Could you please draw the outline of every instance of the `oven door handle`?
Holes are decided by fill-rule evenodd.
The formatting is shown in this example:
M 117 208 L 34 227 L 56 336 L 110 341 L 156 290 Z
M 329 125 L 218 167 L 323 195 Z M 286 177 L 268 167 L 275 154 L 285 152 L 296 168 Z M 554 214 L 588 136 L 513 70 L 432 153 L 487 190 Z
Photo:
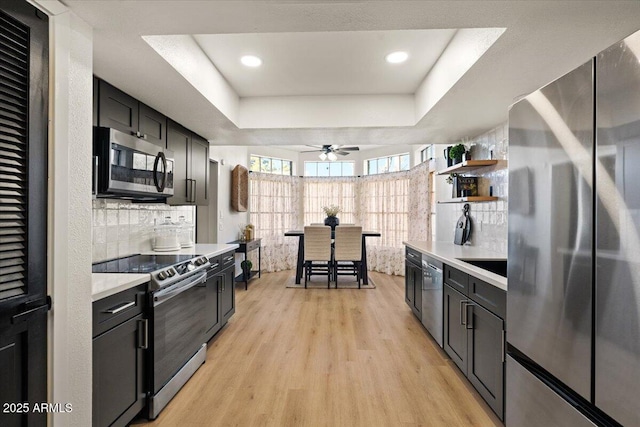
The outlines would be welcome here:
M 182 285 L 165 290 L 161 290 L 153 294 L 153 306 L 155 307 L 180 294 L 202 283 L 206 283 L 206 271 L 193 279 L 186 281 L 186 283 Z

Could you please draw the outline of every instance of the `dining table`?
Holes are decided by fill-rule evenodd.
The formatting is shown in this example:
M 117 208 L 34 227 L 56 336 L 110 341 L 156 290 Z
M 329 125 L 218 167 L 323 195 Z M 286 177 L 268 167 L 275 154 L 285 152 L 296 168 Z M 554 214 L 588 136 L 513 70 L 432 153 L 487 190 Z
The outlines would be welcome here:
M 284 233 L 284 235 L 290 237 L 298 237 L 298 247 L 295 283 L 300 284 L 303 276 L 304 256 L 304 230 L 291 230 Z M 381 237 L 381 233 L 374 231 L 362 231 L 362 260 L 360 264 L 360 276 L 363 281 L 363 285 L 368 285 L 367 263 L 366 248 L 366 237 Z M 333 240 L 335 231 L 332 230 L 332 238 Z

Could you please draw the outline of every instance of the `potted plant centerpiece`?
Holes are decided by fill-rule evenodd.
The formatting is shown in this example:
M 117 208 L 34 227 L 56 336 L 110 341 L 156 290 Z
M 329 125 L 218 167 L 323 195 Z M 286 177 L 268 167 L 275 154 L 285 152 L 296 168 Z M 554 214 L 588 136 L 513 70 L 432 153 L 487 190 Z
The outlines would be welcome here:
M 336 205 L 330 205 L 322 208 L 327 216 L 324 221 L 324 224 L 330 226 L 333 231 L 339 223 L 339 219 L 337 216 L 338 213 L 341 212 L 341 208 Z

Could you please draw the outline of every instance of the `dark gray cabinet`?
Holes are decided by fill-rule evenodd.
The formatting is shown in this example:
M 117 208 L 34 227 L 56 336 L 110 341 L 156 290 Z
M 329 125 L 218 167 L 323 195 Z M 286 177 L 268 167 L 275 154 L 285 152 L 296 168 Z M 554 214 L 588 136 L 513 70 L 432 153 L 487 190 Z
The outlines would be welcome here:
M 421 262 L 422 257 L 420 253 L 410 248 L 406 248 L 405 269 L 405 301 L 409 306 L 417 317 L 421 320 L 422 312 L 422 282 L 423 278 Z
M 167 138 L 166 134 L 167 128 L 167 118 L 162 114 L 102 80 L 94 79 L 94 84 L 98 84 L 97 98 L 93 103 L 98 105 L 97 116 L 97 126 L 113 128 L 129 134 L 136 135 L 165 149 Z M 97 96 L 94 89 L 94 98 Z
M 479 305 L 474 303 L 468 303 L 465 308 L 467 312 L 466 322 L 468 351 L 467 356 L 467 370 L 466 374 L 468 379 L 489 405 L 502 419 L 504 396 L 504 356 L 505 352 L 504 345 L 505 340 L 504 333 L 504 321 Z
M 235 312 L 235 297 L 234 274 L 235 264 L 231 261 L 235 259 L 234 251 L 210 259 L 212 266 L 207 274 L 206 291 L 205 330 L 205 340 L 208 341 L 223 327 Z
M 504 414 L 505 325 L 504 321 L 506 302 L 506 292 L 449 266 L 445 266 L 444 307 L 444 350 L 451 358 L 501 420 Z
M 173 205 L 208 205 L 209 150 L 208 141 L 198 136 L 174 121 L 169 120 L 167 131 L 167 148 L 174 153 L 174 196 L 167 199 L 167 203 Z
M 222 273 L 222 283 L 221 300 L 220 304 L 223 324 L 224 325 L 227 321 L 235 312 L 235 273 L 234 275 L 235 266 L 225 268 Z
M 463 319 L 463 305 L 468 301 L 466 297 L 449 286 L 445 284 L 444 289 L 444 333 L 443 346 L 445 351 L 463 373 L 467 374 L 467 331 Z
M 145 351 L 148 346 L 148 322 L 145 317 L 144 307 L 146 284 L 103 299 L 93 303 L 93 368 L 92 425 L 97 427 L 106 426 L 125 426 L 143 409 L 146 397 L 145 376 Z
M 196 134 L 192 134 L 191 147 L 190 153 L 191 157 L 190 165 L 191 177 L 193 184 L 193 195 L 194 203 L 199 206 L 208 205 L 209 181 L 209 142 Z

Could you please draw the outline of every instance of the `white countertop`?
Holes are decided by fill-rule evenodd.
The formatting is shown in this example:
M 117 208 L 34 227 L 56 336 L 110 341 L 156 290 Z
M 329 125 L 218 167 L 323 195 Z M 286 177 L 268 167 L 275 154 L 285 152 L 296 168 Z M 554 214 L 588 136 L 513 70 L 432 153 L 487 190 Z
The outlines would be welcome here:
M 150 274 L 111 273 L 92 273 L 92 303 L 101 299 L 115 294 L 133 287 L 150 281 Z
M 483 269 L 462 261 L 456 258 L 470 258 L 480 260 L 507 260 L 507 254 L 495 252 L 483 248 L 465 245 L 461 246 L 448 242 L 435 241 L 404 241 L 403 244 L 424 254 L 430 255 L 446 264 L 472 275 L 477 278 L 495 286 L 505 291 L 507 290 L 507 280 L 506 278 Z
M 145 255 L 198 255 L 210 257 L 216 256 L 235 249 L 240 246 L 236 244 L 195 244 L 194 247 L 181 249 L 177 251 L 149 251 L 141 253 Z

